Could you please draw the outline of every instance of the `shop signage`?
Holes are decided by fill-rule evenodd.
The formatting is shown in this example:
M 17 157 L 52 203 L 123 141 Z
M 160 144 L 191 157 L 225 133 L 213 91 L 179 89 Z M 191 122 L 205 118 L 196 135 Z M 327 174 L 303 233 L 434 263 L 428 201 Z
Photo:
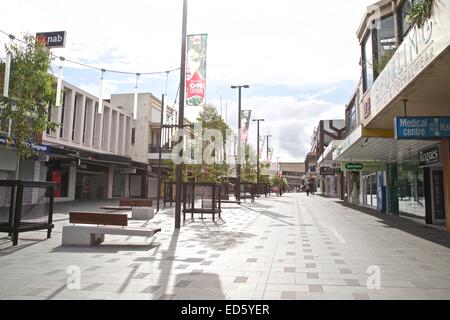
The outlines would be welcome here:
M 120 168 L 120 173 L 123 174 L 136 174 L 136 169 L 134 168 L 122 168 L 121 170 Z
M 425 167 L 430 166 L 441 163 L 440 147 L 441 146 L 437 145 L 423 150 L 419 152 L 419 167 Z
M 344 171 L 386 171 L 387 167 L 385 163 L 377 162 L 342 162 L 342 167 Z
M 49 154 L 52 152 L 52 148 L 49 146 L 45 145 L 26 142 L 25 144 L 31 149 L 34 151 L 43 153 L 48 154 Z M 16 146 L 15 145 L 15 141 L 14 140 L 8 141 L 9 140 L 8 137 L 0 137 L 0 145 L 8 145 L 8 144 L 12 147 Z
M 431 18 L 425 20 L 421 27 L 414 25 L 403 39 L 405 39 L 399 46 L 392 57 L 378 77 L 371 88 L 370 93 L 372 100 L 372 113 L 370 117 L 362 120 L 364 126 L 368 123 L 384 108 L 403 92 L 414 80 L 421 75 L 423 71 L 439 57 L 443 51 L 447 49 L 450 42 L 450 10 L 446 10 L 441 8 L 449 8 L 450 0 L 439 0 L 439 4 L 433 12 Z M 419 86 L 414 90 L 422 90 Z
M 38 41 L 43 44 L 48 48 L 63 48 L 65 47 L 66 35 L 66 31 L 59 31 L 55 32 L 45 32 L 37 33 L 36 36 L 37 41 Z
M 396 139 L 402 140 L 415 139 L 421 139 L 419 140 L 429 139 L 450 138 L 450 117 L 397 117 L 395 120 L 395 127 Z
M 327 175 L 334 175 L 340 173 L 340 168 L 332 167 L 321 167 L 320 170 L 320 175 L 324 176 Z

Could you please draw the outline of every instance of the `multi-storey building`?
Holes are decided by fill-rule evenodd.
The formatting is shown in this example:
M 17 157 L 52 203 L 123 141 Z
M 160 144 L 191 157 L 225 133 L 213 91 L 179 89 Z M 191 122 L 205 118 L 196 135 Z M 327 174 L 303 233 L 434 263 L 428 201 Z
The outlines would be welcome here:
M 111 99 L 103 101 L 103 111 L 99 113 L 99 102 L 98 98 L 68 83 L 63 81 L 62 107 L 50 107 L 50 120 L 59 124 L 55 131 L 48 130 L 42 136 L 41 141 L 32 146 L 37 152 L 36 156 L 20 162 L 20 179 L 36 181 L 52 181 L 58 183 L 54 199 L 59 202 L 81 199 L 107 199 L 129 197 L 156 197 L 161 119 L 161 101 L 149 93 L 139 94 L 137 119 L 133 118 L 134 94 L 112 95 Z M 7 125 L 2 125 L 0 135 L 0 179 L 13 179 L 16 171 L 16 153 L 14 147 L 7 147 Z M 163 130 L 163 143 L 168 148 L 163 148 L 163 159 L 170 159 L 169 147 L 174 129 Z M 176 124 L 177 114 L 172 108 L 166 107 L 167 113 L 164 125 Z M 1 124 L 5 123 L 3 118 Z
M 431 17 L 424 16 L 421 22 L 411 24 L 408 16 L 419 2 L 412 0 L 382 0 L 368 8 L 357 31 L 357 35 L 361 48 L 361 79 L 346 108 L 346 123 L 348 135 L 334 152 L 333 159 L 341 162 L 346 178 L 346 200 L 354 204 L 376 208 L 380 211 L 422 220 L 429 224 L 446 224 L 450 232 L 450 177 L 449 140 L 450 128 L 444 122 L 428 131 L 424 129 L 428 124 L 432 125 L 450 114 L 450 92 L 448 88 L 450 81 L 450 0 L 429 1 L 432 6 Z M 396 118 L 403 118 L 402 122 L 395 122 Z M 429 161 L 429 154 L 433 154 L 433 161 Z M 400 130 L 404 124 L 409 128 Z

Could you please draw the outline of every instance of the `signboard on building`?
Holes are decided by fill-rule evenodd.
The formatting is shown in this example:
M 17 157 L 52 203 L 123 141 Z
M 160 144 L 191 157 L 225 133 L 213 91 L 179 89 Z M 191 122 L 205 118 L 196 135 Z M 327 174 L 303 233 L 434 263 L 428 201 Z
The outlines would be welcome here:
M 405 39 L 399 46 L 391 58 L 370 89 L 371 101 L 371 114 L 368 118 L 362 119 L 363 125 L 366 125 L 384 109 L 389 104 L 395 100 L 422 72 L 426 68 L 435 61 L 448 46 L 450 43 L 450 10 L 447 9 L 450 4 L 450 0 L 439 0 L 440 4 L 433 10 L 431 19 L 426 20 L 421 27 L 414 25 L 405 36 Z
M 37 41 L 38 41 L 44 45 L 48 48 L 63 48 L 65 47 L 66 35 L 66 31 L 59 31 L 55 32 L 45 32 L 37 33 L 36 36 Z
M 423 150 L 419 152 L 419 157 L 418 155 L 419 161 L 419 167 L 426 167 L 441 163 L 441 158 L 440 145 L 437 145 Z
M 396 139 L 401 140 L 406 140 L 410 139 L 417 140 L 436 139 L 445 138 L 450 138 L 450 117 L 397 117 L 395 120 L 395 129 Z
M 345 171 L 374 171 L 372 172 L 386 171 L 388 166 L 384 163 L 380 162 L 342 162 L 342 170 Z
M 340 168 L 326 167 L 321 167 L 320 170 L 320 175 L 324 176 L 329 175 L 335 175 L 341 172 Z

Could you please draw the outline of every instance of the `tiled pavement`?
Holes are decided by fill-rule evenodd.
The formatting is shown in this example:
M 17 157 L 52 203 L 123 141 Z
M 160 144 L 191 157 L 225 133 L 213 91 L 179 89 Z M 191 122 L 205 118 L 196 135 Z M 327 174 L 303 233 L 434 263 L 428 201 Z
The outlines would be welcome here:
M 13 247 L 4 234 L 0 240 L 0 299 L 271 299 L 450 299 L 450 236 L 445 232 L 401 218 L 364 213 L 344 206 L 333 199 L 286 193 L 283 197 L 264 198 L 253 204 L 247 202 L 240 208 L 231 204 L 224 211 L 222 219 L 213 223 L 209 217 L 205 220 L 187 221 L 180 232 L 174 232 L 173 210 L 165 210 L 149 222 L 132 221 L 131 225 L 159 226 L 163 231 L 150 239 L 108 236 L 106 242 L 99 247 L 61 247 L 61 226 L 67 223 L 67 214 L 59 213 L 55 215 L 56 225 L 52 239 L 46 241 L 44 232 L 22 234 L 18 247 Z M 66 287 L 71 265 L 81 268 L 81 290 L 70 290 Z M 380 289 L 369 289 L 367 283 L 372 283 L 369 273 L 380 268 Z M 83 207 L 98 210 L 98 203 L 83 203 Z M 71 206 L 57 205 L 56 212 L 68 210 Z

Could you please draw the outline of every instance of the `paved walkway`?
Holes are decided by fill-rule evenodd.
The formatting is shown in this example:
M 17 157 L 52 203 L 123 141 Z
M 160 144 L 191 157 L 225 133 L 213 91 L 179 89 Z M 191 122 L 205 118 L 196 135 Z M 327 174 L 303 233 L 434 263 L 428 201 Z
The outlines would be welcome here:
M 450 299 L 450 236 L 445 232 L 401 218 L 363 213 L 344 206 L 336 200 L 319 197 L 307 197 L 303 194 L 286 194 L 281 198 L 273 197 L 259 200 L 253 204 L 247 202 L 241 207 L 229 205 L 221 219 L 214 224 L 208 216 L 206 220 L 187 221 L 179 233 L 173 231 L 173 210 L 165 210 L 149 222 L 132 221 L 132 225 L 161 226 L 162 232 L 149 239 L 110 236 L 105 243 L 97 247 L 61 247 L 61 226 L 67 223 L 67 214 L 61 213 L 70 206 L 59 205 L 56 210 L 56 228 L 51 239 L 46 241 L 44 232 L 22 234 L 18 247 L 12 247 L 8 239 L 0 237 L 0 299 Z M 68 271 L 81 269 L 81 290 L 68 290 L 67 285 Z

